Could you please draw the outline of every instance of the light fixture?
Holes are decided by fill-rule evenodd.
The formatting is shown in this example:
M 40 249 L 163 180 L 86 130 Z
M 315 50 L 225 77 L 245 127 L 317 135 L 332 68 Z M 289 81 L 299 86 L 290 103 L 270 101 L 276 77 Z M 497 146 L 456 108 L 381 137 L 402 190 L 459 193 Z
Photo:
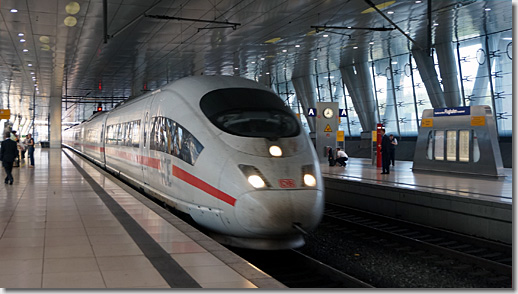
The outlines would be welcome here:
M 434 23 L 433 26 L 438 26 L 439 24 L 438 23 Z
M 374 42 L 371 42 L 368 44 L 373 45 L 374 45 Z
M 319 59 L 315 58 L 312 60 L 316 61 Z
M 491 8 L 485 8 L 485 11 L 491 11 Z
M 28 52 L 30 50 L 26 49 L 21 50 L 24 52 Z
M 323 37 L 328 37 L 330 35 L 324 34 Z
M 398 64 L 398 62 L 397 61 L 393 61 L 393 62 L 390 63 L 394 65 Z
M 19 11 L 16 9 L 11 9 L 10 12 L 12 13 L 16 13 Z
M 19 38 L 20 37 L 24 36 L 24 33 L 18 33 Z
M 255 188 L 261 188 L 265 187 L 265 183 L 260 176 L 256 175 L 252 175 L 248 177 L 248 182 Z
M 237 70 L 240 68 L 236 67 L 233 69 Z
M 50 42 L 50 38 L 47 36 L 40 36 L 39 40 L 41 43 L 48 44 Z
M 68 3 L 65 8 L 65 11 L 69 14 L 73 15 L 78 13 L 80 9 L 80 5 L 76 2 L 72 1 L 73 2 Z
M 288 51 L 285 49 L 283 49 L 282 52 L 285 53 Z
M 27 65 L 30 67 L 34 66 L 30 63 Z
M 277 157 L 283 156 L 282 155 L 282 149 L 278 146 L 274 145 L 269 148 L 269 152 L 272 156 Z
M 420 0 L 415 1 L 416 4 L 419 4 L 423 2 Z
M 308 186 L 312 187 L 316 185 L 316 180 L 314 176 L 310 174 L 305 174 L 303 178 L 304 180 L 305 185 Z
M 72 27 L 76 25 L 77 23 L 77 19 L 75 17 L 71 16 L 67 16 L 64 20 L 64 24 L 67 26 Z
M 388 11 L 387 14 L 394 14 L 394 11 Z
M 358 49 L 358 47 L 356 46 L 354 46 L 353 49 Z
M 381 10 L 395 3 L 397 1 L 393 0 L 392 1 L 388 1 L 374 6 L 379 10 Z M 361 12 L 361 14 L 370 13 L 376 11 L 376 9 L 372 7 L 368 8 Z
M 265 60 L 264 56 L 263 58 L 259 59 L 261 60 Z
M 296 48 L 300 48 L 300 45 L 295 45 Z
M 21 44 L 22 43 L 26 42 L 26 40 L 24 39 L 20 39 Z

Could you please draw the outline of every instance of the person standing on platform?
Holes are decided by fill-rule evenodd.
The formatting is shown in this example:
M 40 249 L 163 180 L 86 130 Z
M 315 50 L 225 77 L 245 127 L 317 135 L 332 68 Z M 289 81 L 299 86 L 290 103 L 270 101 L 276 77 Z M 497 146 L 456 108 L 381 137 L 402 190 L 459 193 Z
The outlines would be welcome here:
M 337 155 L 336 162 L 338 162 L 339 163 L 341 167 L 345 167 L 347 164 L 344 162 L 348 160 L 348 156 L 341 148 L 337 148 Z
M 389 138 L 391 142 L 391 143 L 389 151 L 390 155 L 390 161 L 392 164 L 392 166 L 395 166 L 395 148 L 398 144 L 398 142 L 396 138 L 391 134 L 390 133 Z
M 34 166 L 34 139 L 32 138 L 32 134 L 28 134 L 26 139 L 26 143 L 28 150 L 28 155 L 30 160 L 30 164 L 29 168 L 33 168 Z
M 385 130 L 381 129 L 382 138 L 381 139 L 381 145 L 382 165 L 382 170 L 381 174 L 389 174 L 390 172 L 390 153 L 391 143 L 389 137 L 385 134 Z
M 0 159 L 5 170 L 7 175 L 5 179 L 5 184 L 10 183 L 8 184 L 12 185 L 14 180 L 12 175 L 13 163 L 15 159 L 18 152 L 17 146 L 16 142 L 10 139 L 11 133 L 6 131 L 5 136 L 5 140 L 1 142 L 0 149 Z

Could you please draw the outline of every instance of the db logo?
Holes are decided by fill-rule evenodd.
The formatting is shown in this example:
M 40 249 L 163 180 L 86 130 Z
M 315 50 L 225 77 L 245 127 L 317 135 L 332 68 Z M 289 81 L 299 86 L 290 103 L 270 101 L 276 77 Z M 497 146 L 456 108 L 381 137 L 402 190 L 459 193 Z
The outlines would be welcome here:
M 295 188 L 295 181 L 292 179 L 279 179 L 279 184 L 280 188 Z

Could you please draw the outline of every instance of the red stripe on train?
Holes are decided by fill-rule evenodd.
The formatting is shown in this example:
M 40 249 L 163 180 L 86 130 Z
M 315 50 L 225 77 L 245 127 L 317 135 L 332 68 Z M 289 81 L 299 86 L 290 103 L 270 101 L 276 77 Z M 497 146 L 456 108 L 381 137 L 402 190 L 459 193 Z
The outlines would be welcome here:
M 235 205 L 236 199 L 229 195 L 214 187 L 200 179 L 182 169 L 177 166 L 173 165 L 173 176 L 174 176 L 209 194 L 216 198 L 221 200 L 233 206 Z
M 113 150 L 113 148 L 108 147 L 106 150 L 106 154 L 116 156 L 120 158 L 139 163 L 140 164 L 159 170 L 161 166 L 160 163 L 160 159 L 143 156 L 136 154 L 117 150 Z

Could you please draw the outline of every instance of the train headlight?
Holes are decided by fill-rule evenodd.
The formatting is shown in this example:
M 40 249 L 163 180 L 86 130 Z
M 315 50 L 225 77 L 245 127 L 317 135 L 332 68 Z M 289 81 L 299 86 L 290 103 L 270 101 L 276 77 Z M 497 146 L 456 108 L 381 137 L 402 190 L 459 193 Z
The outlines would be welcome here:
M 248 182 L 255 188 L 263 188 L 265 187 L 265 183 L 260 176 L 254 175 L 252 175 L 248 177 Z
M 272 145 L 269 149 L 270 154 L 275 157 L 279 157 L 282 156 L 282 149 L 278 146 Z
M 304 179 L 304 183 L 307 187 L 308 186 L 312 187 L 316 185 L 316 180 L 314 176 L 310 174 L 305 174 L 303 178 Z
M 253 166 L 240 164 L 239 167 L 247 179 L 250 184 L 255 188 L 257 189 L 262 188 L 269 188 L 273 187 L 271 185 L 264 175 L 262 174 L 260 170 Z
M 312 165 L 304 165 L 303 167 L 302 165 L 302 170 L 301 177 L 302 175 L 302 180 L 304 184 L 303 186 L 308 187 L 314 187 L 318 184 L 317 183 L 315 176 L 315 167 Z

